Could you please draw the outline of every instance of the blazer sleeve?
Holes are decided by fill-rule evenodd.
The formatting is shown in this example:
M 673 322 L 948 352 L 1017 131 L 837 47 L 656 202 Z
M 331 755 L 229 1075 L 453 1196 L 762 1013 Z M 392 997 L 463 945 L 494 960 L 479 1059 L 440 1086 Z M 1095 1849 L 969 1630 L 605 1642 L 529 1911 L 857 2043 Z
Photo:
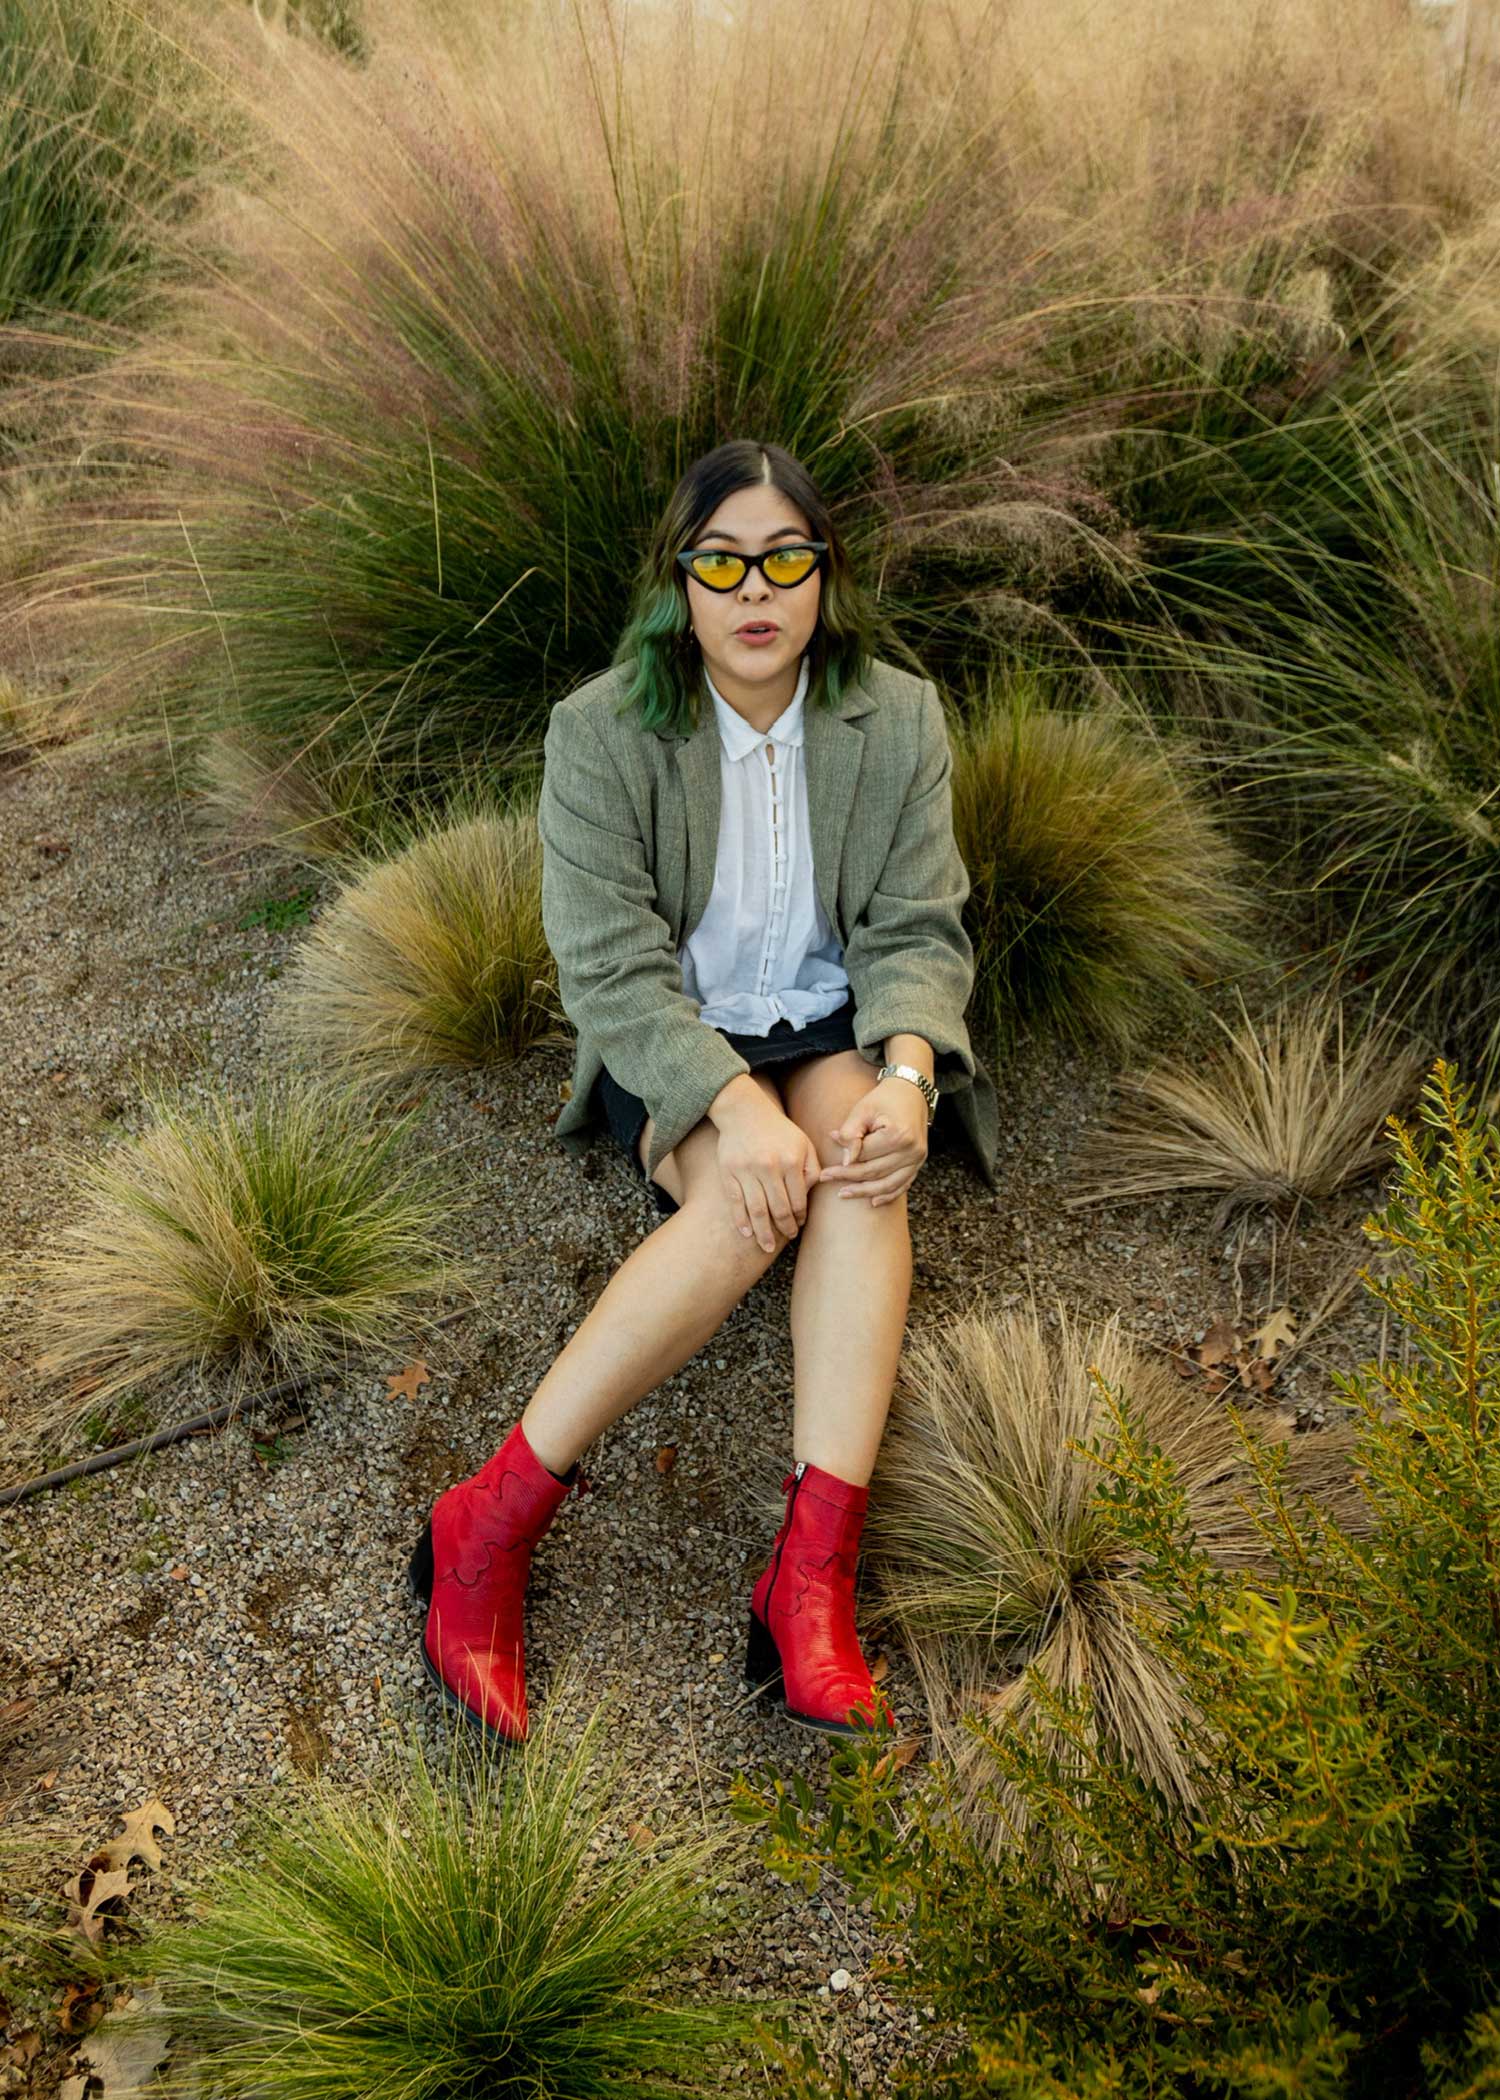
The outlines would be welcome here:
M 922 686 L 917 759 L 881 876 L 845 947 L 845 966 L 856 994 L 856 1042 L 871 1062 L 880 1062 L 884 1040 L 894 1033 L 915 1033 L 933 1045 L 935 1082 L 957 1084 L 975 1076 L 975 1060 L 964 1015 L 973 986 L 974 956 L 962 919 L 971 884 L 953 833 L 951 797 L 952 758 L 944 713 L 933 682 Z
M 656 889 L 631 799 L 617 767 L 586 714 L 561 702 L 553 709 L 544 743 L 544 768 L 537 818 L 543 847 L 542 910 L 545 935 L 556 960 L 562 1006 L 578 1032 L 591 1038 L 615 1081 L 644 1100 L 659 1130 L 682 1136 L 700 1119 L 724 1084 L 750 1067 L 718 1031 L 701 1023 L 699 1004 L 686 994 L 670 927 L 655 908 Z

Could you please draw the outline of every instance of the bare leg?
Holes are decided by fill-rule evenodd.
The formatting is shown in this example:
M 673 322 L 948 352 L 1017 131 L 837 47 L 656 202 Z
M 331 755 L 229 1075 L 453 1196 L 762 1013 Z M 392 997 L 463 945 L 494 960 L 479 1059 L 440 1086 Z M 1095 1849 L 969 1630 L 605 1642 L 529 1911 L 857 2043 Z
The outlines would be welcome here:
M 521 1417 L 526 1436 L 542 1465 L 561 1476 L 604 1429 L 690 1359 L 710 1338 L 787 1243 L 781 1238 L 772 1254 L 737 1233 L 717 1175 L 717 1128 L 705 1118 L 661 1162 L 656 1179 L 682 1207 L 642 1240 L 622 1264 L 540 1381 Z M 780 1102 L 773 1080 L 759 1073 L 756 1080 Z M 652 1131 L 649 1121 L 642 1138 L 642 1159 Z
M 794 1454 L 859 1487 L 868 1483 L 883 1434 L 898 1365 L 910 1294 L 912 1261 L 906 1195 L 875 1208 L 862 1196 L 841 1199 L 837 1182 L 814 1184 L 798 1244 L 791 1296 L 791 1327 L 794 1356 Z M 857 1050 L 810 1058 L 794 1067 L 782 1082 L 786 1111 L 810 1137 L 824 1166 L 837 1163 L 843 1155 L 828 1136 L 872 1083 L 871 1067 Z

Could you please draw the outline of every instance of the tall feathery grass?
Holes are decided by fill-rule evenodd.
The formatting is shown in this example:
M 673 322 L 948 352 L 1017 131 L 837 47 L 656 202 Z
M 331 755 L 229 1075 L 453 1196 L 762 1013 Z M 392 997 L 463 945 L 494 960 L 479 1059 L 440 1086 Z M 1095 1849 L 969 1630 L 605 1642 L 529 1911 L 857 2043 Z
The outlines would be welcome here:
M 536 1042 L 572 1040 L 558 1001 L 556 967 L 542 926 L 541 849 L 533 798 L 498 807 L 492 795 L 469 793 L 408 829 L 407 843 L 354 863 L 343 886 L 300 945 L 272 1015 L 272 1039 L 308 1063 L 380 1084 L 449 1066 L 472 1067 L 518 1057 Z
M 47 345 L 50 330 L 72 318 L 120 324 L 143 319 L 175 230 L 183 219 L 211 132 L 193 98 L 199 72 L 178 50 L 164 23 L 116 0 L 0 0 L 0 328 L 0 374 L 13 374 Z
M 998 1847 L 1011 1843 L 1020 1820 L 1008 1795 L 1003 1816 L 985 1793 L 989 1762 L 962 1717 L 971 1711 L 1022 1730 L 1050 1730 L 1023 1673 L 1033 1666 L 1057 1693 L 1089 1693 L 1092 1729 L 1173 1803 L 1191 1806 L 1197 1791 L 1180 1686 L 1144 1626 L 1160 1603 L 1140 1577 L 1140 1563 L 1100 1499 L 1101 1472 L 1087 1448 L 1108 1445 L 1112 1422 L 1100 1385 L 1125 1394 L 1142 1433 L 1174 1463 L 1198 1543 L 1221 1566 L 1251 1572 L 1266 1565 L 1264 1542 L 1252 1513 L 1254 1480 L 1241 1435 L 1284 1447 L 1288 1492 L 1316 1495 L 1347 1522 L 1357 1518 L 1348 1439 L 1338 1430 L 1289 1438 L 1285 1422 L 1248 1419 L 1243 1430 L 1222 1403 L 1185 1384 L 1169 1365 L 1133 1347 L 1114 1321 L 1086 1329 L 1060 1309 L 1053 1333 L 1035 1309 L 1001 1316 L 981 1311 L 915 1337 L 903 1354 L 899 1387 L 872 1484 L 868 1536 L 872 1571 L 918 1668 L 941 1746 L 953 1763 L 958 1797 Z
M 79 647 L 87 613 L 127 608 L 142 624 L 96 689 L 99 705 L 167 707 L 184 732 L 235 725 L 295 747 L 381 748 L 406 778 L 432 780 L 463 754 L 505 766 L 534 753 L 549 700 L 611 658 L 648 528 L 686 462 L 733 432 L 772 434 L 803 457 L 830 496 L 854 556 L 879 589 L 888 655 L 917 654 L 940 678 L 1022 634 L 1071 660 L 1103 645 L 1143 588 L 1138 529 L 1116 498 L 1144 475 L 1114 459 L 1121 430 L 1157 431 L 1185 457 L 1202 456 L 1218 402 L 1263 358 L 1313 374 L 1296 286 L 1321 256 L 1348 311 L 1383 297 L 1383 272 L 1475 214 L 1493 193 L 1474 122 L 1450 108 L 1396 0 L 1277 0 L 1249 17 L 1223 0 L 1111 13 L 1069 0 L 1060 12 L 971 0 L 944 10 L 833 0 L 812 38 L 791 38 L 763 0 L 720 23 L 685 5 L 643 11 L 600 0 L 569 10 L 447 8 L 429 23 L 388 2 L 370 7 L 371 62 L 355 71 L 301 40 L 251 67 L 226 16 L 204 63 L 225 93 L 240 80 L 282 174 L 213 223 L 214 276 L 100 393 L 98 424 L 143 467 L 59 521 L 61 555 L 33 613 L 65 615 Z
M 1235 1023 L 1213 1015 L 1226 1040 L 1207 1055 L 1178 1055 L 1119 1079 L 1116 1111 L 1083 1147 L 1078 1167 L 1088 1186 L 1068 1200 L 1074 1205 L 1181 1190 L 1205 1190 L 1220 1196 L 1213 1225 L 1218 1230 L 1241 1208 L 1267 1206 L 1285 1214 L 1333 1193 L 1392 1163 L 1388 1118 L 1411 1110 L 1427 1067 L 1425 1052 L 1389 1023 L 1347 1024 L 1342 1003 L 1325 993 L 1253 1020 L 1243 1001 Z
M 1041 704 L 1036 680 L 1011 676 L 969 704 L 953 727 L 953 831 L 971 880 L 967 914 L 975 950 L 974 1012 L 1005 1041 L 1027 1025 L 1051 1028 L 1074 1040 L 1127 1047 L 1151 1028 L 1194 980 L 1213 978 L 1250 959 L 1248 870 L 1202 790 L 1194 787 L 1186 758 L 1120 708 L 1070 713 Z
M 196 1370 L 232 1383 L 348 1365 L 352 1354 L 391 1345 L 428 1317 L 444 1288 L 462 1280 L 462 1266 L 448 1240 L 451 1218 L 464 1201 L 444 1160 L 421 1153 L 412 1136 L 419 1109 L 377 1120 L 360 1093 L 323 1076 L 264 1074 L 245 1095 L 215 1094 L 200 1102 L 147 1080 L 143 1090 L 144 1125 L 98 1154 L 78 1149 L 73 1159 L 74 1213 L 35 1259 L 43 1347 L 35 1365 L 44 1383 L 35 1426 L 58 1432 L 86 1417 L 112 1418 L 127 1395 L 136 1411 L 150 1411 L 165 1382 Z
M 434 1761 L 415 1737 L 371 1780 L 305 1778 L 281 1792 L 242 1846 L 211 1873 L 192 1922 L 153 1934 L 150 1957 L 173 2029 L 192 2051 L 178 2081 L 208 2072 L 216 2091 L 281 2100 L 578 2100 L 627 2091 L 643 2100 L 721 2092 L 729 2053 L 747 2045 L 752 2008 L 682 1979 L 691 1959 L 704 1959 L 713 1934 L 707 1871 L 725 1860 L 725 1832 L 696 1836 L 662 1825 L 644 1850 L 623 1829 L 632 1790 L 624 1747 L 609 1749 L 608 1706 L 597 1706 L 582 1724 L 554 1698 L 523 1750 L 496 1760 L 454 1734 L 444 1760 Z
M 1332 922 L 1328 938 L 1340 961 L 1380 987 L 1386 1001 L 1435 1029 L 1491 1087 L 1500 1077 L 1500 567 L 1496 552 L 1500 507 L 1494 463 L 1500 422 L 1496 399 L 1455 383 L 1442 404 L 1383 402 L 1356 424 L 1347 497 L 1367 550 L 1361 563 L 1362 608 L 1345 611 L 1311 582 L 1294 614 L 1270 640 L 1257 674 L 1287 732 L 1269 756 L 1266 791 L 1295 810 L 1300 863 Z

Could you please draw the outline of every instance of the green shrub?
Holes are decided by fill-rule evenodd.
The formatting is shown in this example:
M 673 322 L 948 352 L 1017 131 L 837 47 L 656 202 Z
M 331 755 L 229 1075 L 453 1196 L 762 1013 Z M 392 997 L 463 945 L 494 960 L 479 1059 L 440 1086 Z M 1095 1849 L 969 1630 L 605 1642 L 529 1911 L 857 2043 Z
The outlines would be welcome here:
M 1076 2100 L 1379 2099 L 1493 2090 L 1500 1953 L 1500 1134 L 1473 1114 L 1442 1063 L 1423 1090 L 1427 1142 L 1398 1124 L 1399 1189 L 1366 1228 L 1397 1266 L 1368 1287 L 1396 1322 L 1402 1351 L 1339 1382 L 1358 1414 L 1362 1489 L 1374 1524 L 1368 1538 L 1301 1514 L 1282 1493 L 1276 1466 L 1261 1461 L 1260 1523 L 1281 1584 L 1249 1586 L 1194 1545 L 1180 1479 L 1139 1434 L 1126 1395 L 1111 1395 L 1118 1445 L 1102 1458 L 1102 1498 L 1133 1545 L 1160 1606 L 1143 1623 L 1199 1715 L 1182 1739 L 1204 1772 L 1192 1818 L 1175 1816 L 1139 1769 L 1095 1746 L 1085 1707 L 1032 1682 L 1066 1749 L 976 1723 L 997 1777 L 1024 1800 L 1031 1820 L 1025 1852 L 985 1858 L 946 1811 L 940 1780 L 903 1803 L 894 1771 L 842 1752 L 825 1812 L 804 1788 L 739 1788 L 741 1813 L 767 1827 L 773 1861 L 808 1880 L 835 1865 L 910 1941 L 899 1987 L 937 2010 L 932 2053 L 906 2066 L 903 2088 L 933 2099 L 977 2093 Z
M 541 921 L 541 846 L 532 799 L 509 807 L 448 805 L 389 857 L 363 859 L 300 946 L 276 1013 L 276 1035 L 317 1066 L 335 1065 L 368 1080 L 395 1081 L 445 1065 L 475 1066 L 518 1056 L 540 1039 L 572 1040 L 560 1029 L 555 967 Z
M 422 1156 L 411 1139 L 419 1107 L 377 1122 L 361 1092 L 322 1078 L 275 1074 L 259 1079 L 246 1097 L 186 1098 L 159 1081 L 146 1086 L 146 1124 L 99 1155 L 75 1149 L 75 1214 L 37 1258 L 45 1348 L 36 1362 L 43 1379 L 60 1381 L 39 1403 L 50 1427 L 118 1412 L 120 1402 L 194 1366 L 230 1371 L 237 1380 L 344 1365 L 350 1352 L 394 1345 L 460 1270 L 444 1242 L 449 1216 L 463 1203 L 442 1163 Z
M 570 1742 L 555 1698 L 523 1749 L 496 1759 L 453 1737 L 445 1769 L 432 1763 L 414 1738 L 408 1755 L 367 1781 L 303 1778 L 282 1789 L 241 1846 L 211 1869 L 190 1922 L 156 1932 L 133 1962 L 150 1961 L 172 2029 L 191 2052 L 179 2065 L 185 2090 L 206 2071 L 216 2092 L 287 2100 L 571 2100 L 626 2091 L 642 2100 L 721 2091 L 725 2054 L 746 2044 L 751 2008 L 673 1974 L 708 1953 L 707 1869 L 724 1858 L 725 1832 L 695 1839 L 659 1829 L 645 1851 L 622 1830 L 619 1809 L 626 1754 L 619 1744 L 606 1756 L 606 1709 L 596 1708 Z
M 970 879 L 967 921 L 975 949 L 974 1013 L 1005 1042 L 1027 1027 L 1051 1028 L 1069 1040 L 1127 1048 L 1181 998 L 1186 980 L 1217 974 L 1247 957 L 1245 867 L 1215 815 L 1153 732 L 1113 710 L 1070 715 L 1039 705 L 1035 681 L 1014 675 L 969 704 L 953 727 L 953 826 Z

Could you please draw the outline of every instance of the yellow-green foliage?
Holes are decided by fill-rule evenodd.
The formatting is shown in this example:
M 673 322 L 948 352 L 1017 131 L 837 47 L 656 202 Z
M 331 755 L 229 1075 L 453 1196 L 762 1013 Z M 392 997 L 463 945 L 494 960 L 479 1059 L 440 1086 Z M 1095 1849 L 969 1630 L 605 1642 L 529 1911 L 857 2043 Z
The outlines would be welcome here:
M 1085 1704 L 1058 1696 L 1038 1674 L 1031 1689 L 1064 1745 L 976 1723 L 996 1775 L 1030 1814 L 1025 1853 L 986 1859 L 945 1809 L 937 1780 L 898 1808 L 899 1778 L 843 1751 L 826 1811 L 800 1788 L 739 1789 L 742 1812 L 767 1826 L 772 1861 L 802 1879 L 833 1863 L 888 1921 L 903 1920 L 910 1949 L 898 1985 L 936 2008 L 951 2051 L 940 2069 L 913 2064 L 907 2089 L 931 2100 L 1002 2094 L 1009 2100 L 1377 2100 L 1493 2091 L 1500 1984 L 1500 1156 L 1500 1132 L 1475 1116 L 1442 1063 L 1423 1091 L 1424 1134 L 1396 1127 L 1400 1188 L 1366 1229 L 1400 1264 L 1368 1287 L 1393 1319 L 1400 1352 L 1339 1382 L 1358 1414 L 1362 1490 L 1373 1526 L 1367 1537 L 1298 1511 L 1274 1464 L 1258 1461 L 1260 1526 L 1279 1581 L 1252 1588 L 1197 1547 L 1177 1471 L 1143 1439 L 1124 1396 L 1112 1395 L 1116 1444 L 1101 1456 L 1101 1494 L 1166 1609 L 1146 1622 L 1197 1714 L 1183 1736 L 1202 1773 L 1195 1811 L 1175 1814 L 1139 1769 L 1094 1741 Z

